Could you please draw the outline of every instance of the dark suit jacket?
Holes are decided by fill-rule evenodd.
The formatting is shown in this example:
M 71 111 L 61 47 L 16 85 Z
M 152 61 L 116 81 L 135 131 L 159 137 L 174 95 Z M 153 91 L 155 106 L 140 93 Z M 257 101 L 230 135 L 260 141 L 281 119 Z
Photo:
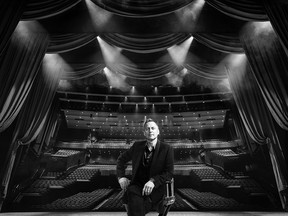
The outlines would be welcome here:
M 165 190 L 165 184 L 166 180 L 170 180 L 173 176 L 174 166 L 174 159 L 173 148 L 167 144 L 163 143 L 158 140 L 155 150 L 150 170 L 150 175 L 149 177 L 154 179 L 155 186 L 150 196 L 153 202 L 158 202 L 163 197 Z M 137 170 L 142 160 L 143 155 L 146 143 L 146 141 L 139 141 L 135 142 L 131 148 L 119 156 L 117 162 L 117 177 L 120 178 L 125 176 L 125 170 L 129 161 L 132 160 L 132 177 L 131 181 L 133 181 L 136 175 Z

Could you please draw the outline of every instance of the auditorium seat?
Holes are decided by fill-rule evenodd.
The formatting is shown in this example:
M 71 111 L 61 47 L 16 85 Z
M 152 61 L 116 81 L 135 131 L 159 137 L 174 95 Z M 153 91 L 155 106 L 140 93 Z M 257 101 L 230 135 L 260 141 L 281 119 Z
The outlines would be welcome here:
M 54 152 L 54 155 L 61 156 L 69 156 L 77 154 L 78 154 L 82 151 L 75 150 L 71 150 L 62 149 L 58 150 L 55 154 Z
M 85 167 L 80 167 L 75 170 L 66 177 L 65 179 L 70 180 L 87 181 L 91 181 L 95 179 L 99 174 L 100 176 L 100 172 L 98 168 L 89 166 L 83 166 Z
M 56 197 L 58 197 L 65 194 L 65 192 L 69 191 L 72 187 L 75 182 L 76 181 L 70 180 L 57 180 L 39 179 L 35 181 L 29 186 L 29 187 L 22 192 L 20 193 L 18 202 L 19 206 L 34 204 L 39 204 L 48 202 L 52 200 Z
M 247 155 L 243 154 L 238 154 L 233 151 L 234 150 L 228 149 L 220 149 L 216 150 L 206 151 L 206 160 L 208 164 L 222 168 L 223 170 L 236 171 L 241 171 L 245 170 L 245 165 L 248 161 Z
M 91 210 L 97 205 L 104 200 L 112 193 L 113 193 L 113 189 L 98 189 L 91 192 L 81 192 L 71 196 L 62 199 L 58 199 L 50 203 L 41 205 L 35 205 L 31 206 L 31 209 L 35 211 L 67 211 L 80 210 L 82 211 L 87 210 L 85 211 Z
M 119 190 L 121 189 L 117 190 L 109 197 L 105 203 L 96 209 L 93 210 L 106 211 L 125 211 L 125 209 L 123 205 L 122 198 L 123 194 L 123 190 Z
M 194 205 L 201 211 L 228 211 L 226 210 L 233 211 L 244 211 L 253 210 L 252 206 L 245 204 L 240 203 L 233 199 L 229 198 L 225 198 L 213 193 L 209 192 L 200 192 L 194 189 L 188 188 L 180 188 L 182 189 L 178 189 L 179 194 L 182 196 Z
M 47 172 L 43 174 L 40 178 L 41 179 L 59 179 L 61 176 L 62 174 L 63 176 L 64 172 Z
M 222 174 L 212 167 L 204 166 L 193 167 L 195 166 L 191 167 L 190 177 L 191 179 L 191 184 L 197 189 L 201 191 L 206 190 L 206 191 L 210 189 L 210 186 L 209 186 L 214 180 L 219 179 L 225 179 L 226 177 L 222 175 Z

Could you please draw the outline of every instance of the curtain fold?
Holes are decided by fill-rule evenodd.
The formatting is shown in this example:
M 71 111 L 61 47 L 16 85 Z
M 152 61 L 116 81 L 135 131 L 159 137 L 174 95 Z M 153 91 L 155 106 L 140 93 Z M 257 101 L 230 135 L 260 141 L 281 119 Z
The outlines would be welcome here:
M 38 72 L 41 63 L 48 44 L 48 36 L 44 34 L 26 33 L 20 32 L 17 27 L 11 39 L 9 46 L 0 62 L 0 111 L 1 109 L 0 118 L 0 132 L 4 131 L 8 127 L 9 127 L 16 117 L 21 109 L 28 95 L 31 91 L 32 85 Z
M 50 35 L 50 42 L 47 51 L 47 53 L 61 53 L 66 52 L 77 49 L 91 42 L 97 38 L 97 34 L 92 33 L 90 34 L 80 34 L 70 33 L 68 34 L 54 34 Z
M 14 136 L 16 140 L 20 141 L 22 145 L 29 144 L 35 139 L 42 128 L 48 113 L 56 92 L 59 82 L 61 75 L 61 71 L 57 70 L 51 71 L 46 68 L 50 62 L 46 60 L 46 55 L 43 60 L 42 68 L 39 73 L 37 78 L 33 84 L 33 87 L 29 96 L 25 102 L 23 108 L 19 114 L 19 119 L 17 122 L 15 134 Z
M 279 141 L 273 125 L 273 120 L 270 115 L 269 111 L 262 97 L 261 92 L 251 71 L 249 65 L 241 71 L 232 69 L 227 67 L 228 76 L 233 95 L 241 117 L 246 129 L 252 140 L 261 145 L 267 145 L 268 147 L 271 161 L 278 190 L 279 195 L 283 209 L 286 209 L 287 203 L 287 196 L 282 193 L 288 189 L 287 180 L 287 167 L 285 158 Z
M 235 111 L 234 109 L 233 112 L 233 120 L 235 124 L 235 128 L 237 132 L 238 133 L 240 138 L 244 144 L 246 147 L 247 145 L 248 150 L 251 156 L 253 152 L 253 148 L 251 144 L 249 136 L 243 123 L 239 114 L 239 112 L 236 107 Z M 235 104 L 234 106 L 236 106 Z
M 135 79 L 151 80 L 154 79 L 161 77 L 169 73 L 170 72 L 176 72 L 176 73 L 184 69 L 183 68 L 182 66 L 179 67 L 174 64 L 170 63 L 166 63 L 160 64 L 155 63 L 153 64 L 136 64 L 138 65 L 132 64 L 110 64 L 106 67 L 115 73 L 118 73 L 127 77 Z
M 281 128 L 288 130 L 288 85 L 287 87 L 288 79 L 288 58 L 277 36 L 273 30 L 272 26 L 268 23 L 262 31 L 257 31 L 257 38 L 253 33 L 254 28 L 258 23 L 248 24 L 244 30 L 241 38 L 243 43 L 244 48 L 254 73 L 263 96 L 272 115 Z
M 227 34 L 211 33 L 196 33 L 192 35 L 198 42 L 210 48 L 221 52 L 230 53 L 243 53 L 244 51 L 240 40 L 238 35 Z
M 174 33 L 152 34 L 144 34 L 146 35 L 140 34 L 128 34 L 110 33 L 106 33 L 101 35 L 100 34 L 101 40 L 102 39 L 108 43 L 126 50 L 133 52 L 140 53 L 150 53 L 162 51 L 176 44 L 179 44 L 183 42 L 192 36 L 188 33 Z
M 51 104 L 56 92 L 61 74 L 60 75 L 60 70 L 53 71 L 49 70 L 49 60 L 46 61 L 47 57 L 46 55 L 43 60 L 42 68 L 39 72 L 33 84 L 31 92 L 26 100 L 24 105 L 19 115 L 11 144 L 7 153 L 7 156 L 5 164 L 3 164 L 5 168 L 4 174 L 2 180 L 2 188 L 4 188 L 3 192 L 4 198 L 7 194 L 10 180 L 12 172 L 14 168 L 14 164 L 19 146 L 24 145 L 29 145 L 33 141 L 34 141 L 42 129 L 48 116 L 49 111 Z
M 220 80 L 227 79 L 227 75 L 226 70 L 224 66 L 214 66 L 210 64 L 186 64 L 182 65 L 188 70 L 188 72 L 192 73 L 198 76 L 208 79 L 216 80 Z
M 267 15 L 263 6 L 263 5 L 254 0 L 236 0 L 238 1 L 232 0 L 206 0 L 206 4 L 207 3 L 221 12 L 231 17 L 242 20 L 251 21 L 267 21 L 268 19 Z
M 288 31 L 288 6 L 287 1 L 275 0 L 262 0 L 266 12 L 273 27 L 275 31 L 279 37 L 287 54 L 288 54 L 288 37 L 287 39 Z
M 7 1 L 3 0 L 1 1 L 0 2 L 0 18 L 1 16 L 0 23 L 0 57 L 9 40 L 19 21 L 25 9 L 26 1 L 28 0 L 11 0 Z
M 27 0 L 27 5 L 22 17 L 21 20 L 32 20 L 41 19 L 57 15 L 64 12 L 68 10 L 80 2 L 82 1 L 80 0 L 40 0 L 42 1 L 36 0 Z
M 75 65 L 69 65 L 74 67 L 70 70 L 62 70 L 61 75 L 61 79 L 66 80 L 77 80 L 86 78 L 91 77 L 101 72 L 105 68 L 105 64 L 79 64 Z
M 91 0 L 93 3 L 103 8 L 104 9 L 116 14 L 127 17 L 148 17 L 161 15 L 169 13 L 181 8 L 187 5 L 192 2 L 194 1 L 192 0 L 164 0 L 166 1 L 160 0 L 132 0 L 128 1 L 116 0 L 110 1 L 112 0 Z

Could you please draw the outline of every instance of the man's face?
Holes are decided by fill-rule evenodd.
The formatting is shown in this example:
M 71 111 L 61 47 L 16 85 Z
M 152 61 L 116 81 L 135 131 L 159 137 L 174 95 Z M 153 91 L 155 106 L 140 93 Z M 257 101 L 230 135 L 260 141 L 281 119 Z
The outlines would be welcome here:
M 151 140 L 153 140 L 157 138 L 159 134 L 159 129 L 156 123 L 154 122 L 149 122 L 147 123 L 146 124 L 144 130 L 144 137 L 145 135 L 146 139 Z

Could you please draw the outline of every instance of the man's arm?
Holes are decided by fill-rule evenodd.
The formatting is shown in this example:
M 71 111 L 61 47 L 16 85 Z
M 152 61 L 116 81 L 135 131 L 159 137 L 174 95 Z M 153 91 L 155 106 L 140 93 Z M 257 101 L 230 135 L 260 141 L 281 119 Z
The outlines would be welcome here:
M 120 178 L 124 176 L 125 176 L 125 170 L 127 167 L 127 162 L 129 162 L 132 158 L 132 154 L 134 146 L 134 144 L 131 148 L 119 155 L 118 159 L 117 160 L 117 164 L 116 169 L 117 173 L 117 177 Z

